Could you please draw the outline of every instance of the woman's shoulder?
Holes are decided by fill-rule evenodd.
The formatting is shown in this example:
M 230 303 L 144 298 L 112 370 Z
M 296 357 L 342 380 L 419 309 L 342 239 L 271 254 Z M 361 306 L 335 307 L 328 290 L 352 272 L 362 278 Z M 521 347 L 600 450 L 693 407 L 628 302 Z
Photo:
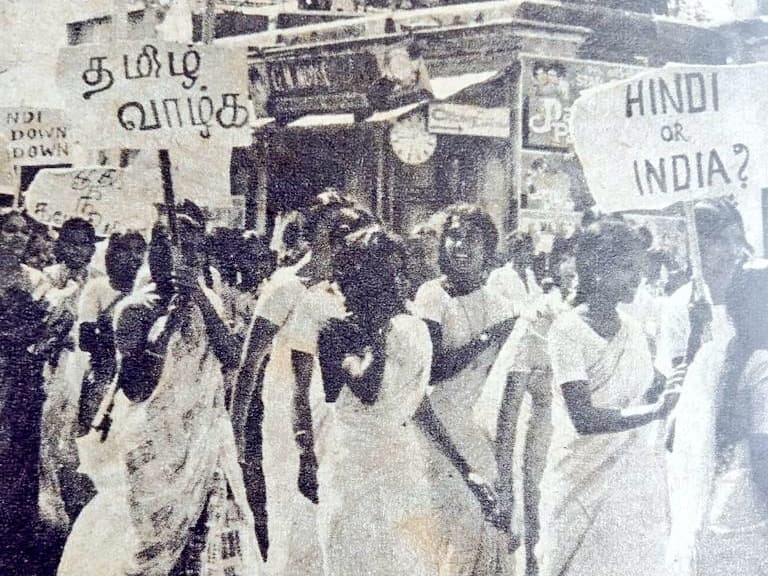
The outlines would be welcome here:
M 752 383 L 768 379 L 768 350 L 764 349 L 760 349 L 753 352 L 748 361 L 744 371 L 744 381 Z
M 430 335 L 425 321 L 411 314 L 405 313 L 394 316 L 391 321 L 392 330 L 401 333 L 415 336 Z
M 582 316 L 581 309 L 577 307 L 575 308 L 569 308 L 562 311 L 555 317 L 551 326 L 550 333 L 574 334 L 574 336 L 586 330 L 588 326 Z

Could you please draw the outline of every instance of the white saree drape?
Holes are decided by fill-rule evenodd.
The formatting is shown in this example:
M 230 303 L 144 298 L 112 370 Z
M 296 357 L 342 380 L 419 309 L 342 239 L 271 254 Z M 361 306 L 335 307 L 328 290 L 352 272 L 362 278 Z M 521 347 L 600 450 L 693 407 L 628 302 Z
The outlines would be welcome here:
M 538 548 L 542 576 L 559 576 L 568 574 L 617 575 L 652 574 L 656 560 L 661 563 L 663 548 L 661 534 L 648 534 L 642 519 L 645 509 L 658 503 L 640 501 L 635 496 L 642 474 L 636 470 L 637 433 L 632 431 L 620 433 L 581 435 L 573 427 L 560 386 L 567 382 L 583 380 L 589 383 L 593 405 L 607 408 L 622 408 L 634 404 L 654 379 L 651 358 L 642 329 L 623 316 L 620 331 L 610 340 L 602 339 L 583 321 L 576 310 L 559 316 L 550 332 L 549 352 L 553 363 L 553 401 L 552 414 L 553 434 L 546 468 L 541 485 L 541 536 Z
M 87 453 L 88 442 L 94 447 L 94 437 L 82 442 L 81 452 L 84 468 L 93 477 L 99 493 L 78 518 L 66 546 L 59 570 L 59 576 L 133 576 L 167 576 L 178 560 L 201 514 L 207 511 L 209 544 L 204 553 L 205 573 L 211 576 L 229 574 L 248 576 L 260 573 L 254 527 L 237 458 L 234 437 L 224 402 L 224 379 L 219 362 L 210 349 L 201 311 L 192 306 L 182 326 L 170 339 L 165 364 L 157 386 L 151 396 L 143 403 L 131 404 L 120 391 L 115 399 L 112 432 L 103 449 Z M 236 571 L 228 572 L 220 549 L 216 551 L 212 538 L 223 529 L 221 512 L 223 508 L 234 521 L 230 529 L 236 532 L 237 545 L 228 564 Z M 97 554 L 92 548 L 95 542 L 100 542 Z
M 681 397 L 675 411 L 675 435 L 673 451 L 669 458 L 669 475 L 671 514 L 671 528 L 667 552 L 667 569 L 670 576 L 723 576 L 731 574 L 748 574 L 755 576 L 768 575 L 768 503 L 753 481 L 748 435 L 736 442 L 725 461 L 718 463 L 716 444 L 716 426 L 718 411 L 724 392 L 722 378 L 728 347 L 728 339 L 717 339 L 703 346 L 688 370 Z M 738 410 L 749 426 L 749 434 L 767 434 L 768 428 L 766 418 L 768 403 L 768 352 L 762 350 L 755 353 L 748 362 L 737 386 L 726 393 L 739 395 Z

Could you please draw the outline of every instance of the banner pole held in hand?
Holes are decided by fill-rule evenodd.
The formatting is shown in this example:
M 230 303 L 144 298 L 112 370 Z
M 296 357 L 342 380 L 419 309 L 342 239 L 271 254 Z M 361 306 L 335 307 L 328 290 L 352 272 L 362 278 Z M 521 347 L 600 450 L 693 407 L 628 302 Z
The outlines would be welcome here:
M 172 245 L 178 246 L 177 220 L 176 216 L 175 201 L 171 172 L 171 164 L 168 149 L 159 149 L 158 154 L 163 190 L 164 201 L 167 212 L 169 229 Z

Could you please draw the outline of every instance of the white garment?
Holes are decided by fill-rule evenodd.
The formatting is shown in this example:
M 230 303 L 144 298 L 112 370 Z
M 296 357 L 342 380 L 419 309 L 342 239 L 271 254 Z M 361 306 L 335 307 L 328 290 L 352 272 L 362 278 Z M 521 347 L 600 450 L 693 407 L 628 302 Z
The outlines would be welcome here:
M 448 549 L 447 575 L 483 574 L 480 564 L 486 560 L 485 555 L 495 556 L 498 551 L 487 548 L 490 527 L 484 520 L 479 504 L 451 462 L 435 446 L 430 446 L 433 497 L 438 511 Z M 465 368 L 455 375 L 434 385 L 429 397 L 432 408 L 461 454 L 475 472 L 492 484 L 497 476 L 494 448 L 483 427 L 477 424 L 473 417 L 473 410 L 481 394 L 485 380 L 499 351 L 499 346 L 490 346 Z M 487 285 L 467 295 L 452 297 L 443 289 L 443 279 L 437 279 L 420 286 L 414 301 L 414 307 L 422 318 L 440 324 L 443 345 L 447 348 L 459 348 L 491 327 L 515 315 L 507 300 Z
M 552 362 L 553 380 L 552 419 L 553 430 L 547 464 L 541 484 L 541 537 L 537 551 L 543 576 L 581 575 L 604 576 L 657 574 L 663 565 L 663 546 L 664 526 L 650 526 L 645 518 L 660 504 L 640 498 L 644 481 L 645 454 L 635 447 L 636 432 L 580 435 L 573 425 L 561 388 L 567 382 L 588 381 L 593 404 L 605 408 L 624 408 L 634 403 L 653 382 L 653 367 L 643 330 L 628 318 L 622 315 L 620 331 L 610 340 L 603 339 L 583 320 L 578 308 L 559 316 L 549 332 L 549 354 Z
M 725 463 L 718 466 L 715 433 L 718 406 L 722 393 L 721 378 L 727 351 L 727 342 L 714 341 L 705 345 L 689 368 L 677 408 L 674 451 L 669 458 L 672 524 L 667 554 L 671 575 L 680 576 L 715 576 L 739 573 L 760 576 L 768 573 L 768 556 L 765 545 L 768 534 L 768 501 L 753 481 L 749 437 L 753 434 L 768 434 L 768 351 L 758 350 L 749 360 L 736 388 L 728 393 L 739 395 L 740 416 L 747 423 L 748 435 L 733 446 L 732 453 Z
M 76 522 L 66 544 L 58 572 L 59 576 L 122 576 L 133 573 L 149 576 L 166 576 L 176 563 L 211 495 L 216 493 L 221 478 L 230 487 L 240 519 L 238 529 L 241 573 L 253 576 L 261 572 L 252 518 L 239 465 L 229 416 L 224 405 L 224 381 L 221 365 L 209 347 L 203 316 L 197 307 L 191 307 L 185 321 L 170 339 L 162 373 L 155 389 L 147 400 L 133 404 L 119 392 L 115 399 L 112 429 L 106 444 L 100 444 L 94 433 L 80 441 L 82 467 L 93 479 L 99 493 L 86 507 Z M 222 576 L 226 574 L 224 563 L 204 558 L 208 574 Z M 218 311 L 221 307 L 214 294 L 202 289 Z M 216 546 L 215 538 L 222 538 L 222 533 L 209 534 L 209 546 Z M 208 504 L 209 526 L 216 521 Z M 94 537 L 98 537 L 98 549 L 94 550 Z
M 44 370 L 46 399 L 43 405 L 41 451 L 41 474 L 39 499 L 41 515 L 47 523 L 60 529 L 69 526 L 69 520 L 65 511 L 64 496 L 58 475 L 63 468 L 72 471 L 77 468 L 77 450 L 75 444 L 78 414 L 79 396 L 82 380 L 88 365 L 88 358 L 77 346 L 79 303 L 89 280 L 86 270 L 74 274 L 63 264 L 55 264 L 44 269 L 43 274 L 47 288 L 44 298 L 49 307 L 51 317 L 56 318 L 69 314 L 76 320 L 68 336 L 72 347 L 63 349 L 59 354 L 56 364 L 47 363 Z
M 676 358 L 685 357 L 691 329 L 689 315 L 689 306 L 691 299 L 693 284 L 689 282 L 681 287 L 667 299 L 662 308 L 657 347 L 656 368 L 665 376 L 670 377 L 674 370 L 673 360 Z M 733 328 L 728 318 L 724 305 L 712 305 L 711 331 L 713 338 L 718 339 L 729 340 L 734 334 Z
M 298 275 L 300 268 L 292 267 L 277 271 L 264 287 L 256 305 L 255 316 L 266 320 L 280 328 L 272 344 L 269 362 L 266 367 L 262 394 L 264 409 L 262 428 L 263 448 L 263 467 L 267 496 L 267 517 L 270 546 L 266 565 L 267 573 L 279 576 L 319 574 L 323 571 L 316 527 L 316 507 L 300 493 L 297 486 L 300 451 L 294 437 L 293 421 L 294 417 L 293 401 L 295 390 L 295 376 L 291 360 L 291 351 L 295 350 L 311 354 L 316 357 L 318 335 L 326 321 L 333 317 L 341 317 L 345 314 L 342 297 L 326 281 L 307 288 Z M 313 412 L 313 425 L 317 431 L 321 418 L 324 399 L 319 367 L 316 359 L 310 389 L 310 401 Z
M 386 342 L 386 359 L 379 393 L 374 405 L 365 405 L 347 388 L 343 388 L 335 404 L 328 405 L 335 415 L 324 431 L 328 448 L 320 468 L 320 502 L 318 518 L 323 548 L 325 574 L 337 576 L 373 575 L 378 576 L 437 576 L 441 558 L 435 514 L 432 510 L 428 468 L 427 441 L 411 418 L 424 397 L 430 376 L 431 344 L 428 330 L 423 322 L 411 316 L 401 315 L 394 318 Z

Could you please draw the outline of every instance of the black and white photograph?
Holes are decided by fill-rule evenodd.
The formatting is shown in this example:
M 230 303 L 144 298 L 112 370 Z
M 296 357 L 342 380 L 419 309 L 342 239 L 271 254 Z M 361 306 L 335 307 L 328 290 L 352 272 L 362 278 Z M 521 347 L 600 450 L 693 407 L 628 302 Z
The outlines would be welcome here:
M 768 0 L 0 0 L 0 337 L 0 576 L 768 576 Z

